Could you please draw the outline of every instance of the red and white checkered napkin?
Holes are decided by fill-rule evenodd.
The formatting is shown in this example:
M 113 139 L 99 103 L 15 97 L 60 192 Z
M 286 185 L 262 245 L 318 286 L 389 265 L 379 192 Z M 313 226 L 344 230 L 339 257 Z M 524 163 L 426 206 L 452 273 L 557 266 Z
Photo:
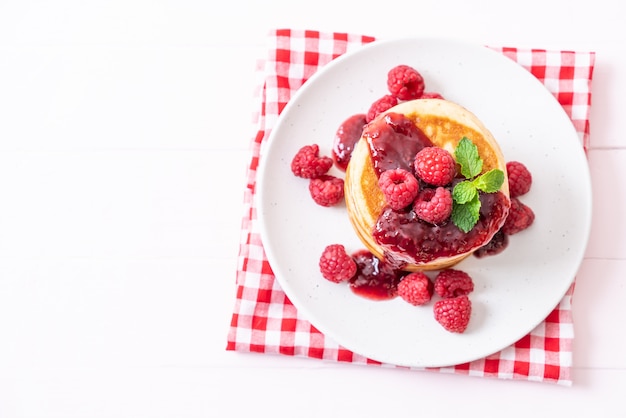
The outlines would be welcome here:
M 373 41 L 374 37 L 337 33 L 283 29 L 270 32 L 268 54 L 258 67 L 260 108 L 254 117 L 258 130 L 251 144 L 252 156 L 248 171 L 237 275 L 237 289 L 234 310 L 227 340 L 227 350 L 234 351 L 280 354 L 387 367 L 400 367 L 390 364 L 382 364 L 345 349 L 317 330 L 301 315 L 287 298 L 275 279 L 261 242 L 254 198 L 257 169 L 262 141 L 266 141 L 280 113 L 297 89 L 314 73 L 337 56 Z M 574 284 L 548 317 L 529 334 L 511 346 L 485 358 L 451 367 L 420 369 L 431 371 L 508 379 L 550 382 L 569 386 L 573 383 L 571 377 L 573 329 L 571 306 Z M 492 48 L 523 66 L 545 84 L 546 88 L 553 93 L 570 117 L 579 135 L 581 145 L 586 149 L 589 138 L 589 112 L 591 101 L 590 88 L 595 56 L 593 52 L 530 50 L 515 48 Z

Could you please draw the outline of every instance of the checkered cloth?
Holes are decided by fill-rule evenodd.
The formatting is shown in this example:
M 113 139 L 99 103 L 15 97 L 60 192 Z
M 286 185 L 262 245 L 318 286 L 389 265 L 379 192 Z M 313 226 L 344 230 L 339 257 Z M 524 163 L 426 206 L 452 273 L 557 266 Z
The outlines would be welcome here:
M 244 196 L 244 212 L 236 280 L 236 299 L 226 349 L 232 351 L 279 354 L 394 368 L 399 366 L 377 362 L 345 349 L 313 327 L 296 309 L 281 289 L 266 258 L 261 240 L 254 198 L 261 144 L 266 141 L 280 113 L 297 89 L 320 68 L 338 56 L 375 40 L 371 36 L 282 29 L 270 32 L 267 56 L 258 63 L 259 84 L 256 93 L 260 101 L 258 113 L 253 114 L 258 131 L 251 144 L 251 159 L 247 175 L 247 186 Z M 488 357 L 463 364 L 439 368 L 415 368 L 415 370 L 460 374 L 505 379 L 517 379 L 571 385 L 573 327 L 571 306 L 574 284 L 548 317 L 530 333 L 514 344 Z M 537 77 L 558 100 L 572 120 L 585 151 L 589 142 L 589 112 L 591 101 L 591 82 L 595 56 L 593 52 L 553 51 L 533 49 L 490 47 L 516 62 Z

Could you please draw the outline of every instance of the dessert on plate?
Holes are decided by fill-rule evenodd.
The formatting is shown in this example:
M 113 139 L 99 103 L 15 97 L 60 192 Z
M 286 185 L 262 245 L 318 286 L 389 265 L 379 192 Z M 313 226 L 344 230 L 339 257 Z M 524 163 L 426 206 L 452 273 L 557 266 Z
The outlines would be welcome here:
M 355 145 L 346 169 L 344 190 L 346 206 L 351 224 L 362 242 L 375 256 L 404 271 L 436 270 L 453 266 L 490 242 L 504 224 L 511 205 L 505 160 L 497 141 L 481 121 L 469 110 L 451 101 L 437 98 L 404 101 L 377 116 L 364 127 L 361 137 Z

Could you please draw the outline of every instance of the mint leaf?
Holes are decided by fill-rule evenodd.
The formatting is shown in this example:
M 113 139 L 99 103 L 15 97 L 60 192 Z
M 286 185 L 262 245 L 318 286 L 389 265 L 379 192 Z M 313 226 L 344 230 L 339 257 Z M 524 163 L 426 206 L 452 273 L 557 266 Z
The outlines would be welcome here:
M 484 192 L 489 193 L 497 192 L 503 184 L 504 180 L 504 174 L 502 170 L 498 169 L 493 169 L 489 171 L 478 177 L 472 182 L 475 187 L 480 190 Z
M 473 199 L 463 204 L 460 204 L 454 201 L 453 204 L 453 208 L 451 218 L 454 224 L 465 233 L 469 232 L 477 222 L 479 218 L 479 214 L 481 203 L 479 199 L 478 192 Z
M 459 204 L 464 204 L 472 200 L 476 196 L 477 192 L 476 187 L 474 183 L 466 180 L 456 184 L 452 192 L 453 201 Z
M 456 161 L 461 167 L 461 174 L 467 179 L 456 184 L 452 193 L 453 200 L 452 221 L 459 229 L 466 233 L 470 231 L 478 221 L 481 204 L 479 197 L 479 190 L 486 193 L 490 193 L 497 192 L 501 187 L 504 181 L 504 172 L 499 169 L 493 169 L 479 176 L 482 171 L 483 163 L 476 146 L 469 138 L 463 137 L 456 146 L 454 153 Z
M 455 158 L 461 167 L 461 173 L 465 178 L 470 179 L 478 175 L 482 170 L 483 162 L 479 155 L 477 147 L 467 137 L 463 137 L 459 142 L 455 150 Z

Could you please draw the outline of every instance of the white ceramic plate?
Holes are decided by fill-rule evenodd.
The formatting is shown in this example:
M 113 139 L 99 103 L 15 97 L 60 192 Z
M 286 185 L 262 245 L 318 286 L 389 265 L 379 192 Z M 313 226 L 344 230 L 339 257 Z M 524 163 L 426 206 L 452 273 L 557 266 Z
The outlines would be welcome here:
M 581 263 L 588 238 L 591 220 L 591 187 L 586 157 L 572 123 L 556 100 L 536 78 L 512 61 L 485 47 L 441 39 L 402 39 L 376 42 L 334 60 L 306 82 L 284 110 L 262 154 L 258 179 L 258 213 L 264 247 L 279 284 L 296 307 L 314 326 L 343 346 L 366 357 L 386 363 L 416 367 L 433 367 L 457 364 L 477 359 L 501 350 L 530 332 L 554 309 L 570 286 Z M 326 244 L 341 243 L 350 251 L 364 248 L 352 229 L 344 206 L 325 208 L 315 204 L 308 193 L 308 182 L 291 174 L 290 163 L 297 150 L 305 144 L 318 143 L 322 154 L 330 155 L 335 131 L 346 118 L 356 113 L 365 113 L 372 102 L 386 93 L 386 73 L 397 64 L 412 65 L 424 76 L 427 91 L 435 91 L 473 111 L 498 139 L 506 159 L 524 162 L 533 174 L 533 189 L 520 199 L 534 210 L 537 218 L 531 228 L 511 237 L 508 248 L 500 255 L 479 259 L 471 257 L 456 266 L 473 276 L 475 289 L 471 296 L 473 310 L 469 327 L 463 335 L 446 332 L 433 318 L 432 303 L 416 308 L 399 299 L 376 302 L 355 295 L 346 284 L 334 284 L 323 279 L 318 268 L 319 257 Z M 333 168 L 332 174 L 343 176 L 343 172 Z

